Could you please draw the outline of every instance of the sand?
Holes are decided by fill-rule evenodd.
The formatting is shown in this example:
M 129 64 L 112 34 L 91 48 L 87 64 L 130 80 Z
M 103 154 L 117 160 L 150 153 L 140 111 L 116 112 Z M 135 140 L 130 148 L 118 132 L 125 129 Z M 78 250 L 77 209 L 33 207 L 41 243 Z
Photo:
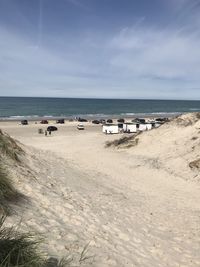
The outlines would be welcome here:
M 194 119 L 194 115 L 184 115 L 181 120 L 176 119 L 172 122 L 168 123 L 157 129 L 146 132 L 139 136 L 139 142 L 137 146 L 127 149 L 105 148 L 105 142 L 118 138 L 122 135 L 104 135 L 101 131 L 101 126 L 85 123 L 85 131 L 78 131 L 76 127 L 77 123 L 69 122 L 58 126 L 59 130 L 46 137 L 38 133 L 38 128 L 47 127 L 32 123 L 26 127 L 14 122 L 0 122 L 0 128 L 19 141 L 26 152 L 26 158 L 23 166 L 12 168 L 13 177 L 20 191 L 28 196 L 30 201 L 17 209 L 17 214 L 9 218 L 8 222 L 21 221 L 22 230 L 31 229 L 45 236 L 45 243 L 43 247 L 50 255 L 62 257 L 72 255 L 74 259 L 72 266 L 76 265 L 91 266 L 145 266 L 193 267 L 200 266 L 200 173 L 198 169 L 190 169 L 189 163 L 198 158 L 200 145 L 200 121 Z M 81 251 L 88 244 L 87 256 L 91 256 L 91 258 L 84 260 L 80 258 Z

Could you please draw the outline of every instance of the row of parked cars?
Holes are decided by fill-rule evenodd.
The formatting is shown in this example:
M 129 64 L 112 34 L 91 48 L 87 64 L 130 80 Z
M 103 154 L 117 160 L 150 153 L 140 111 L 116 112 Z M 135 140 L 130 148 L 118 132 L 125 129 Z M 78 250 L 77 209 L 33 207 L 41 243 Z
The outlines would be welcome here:
M 108 120 L 102 119 L 98 120 L 93 120 L 92 123 L 94 124 L 98 124 L 113 123 L 113 120 L 111 119 L 106 119 Z M 132 122 L 145 123 L 145 119 L 136 118 L 132 120 Z M 163 122 L 169 121 L 168 120 L 168 118 L 157 118 L 156 121 L 158 121 L 162 123 Z M 60 119 L 56 120 L 56 123 L 59 124 L 64 124 L 65 122 L 65 120 L 63 119 Z M 83 118 L 78 118 L 77 121 L 80 122 L 88 122 L 88 120 Z M 121 118 L 117 120 L 117 122 L 122 123 L 126 122 L 125 121 L 125 119 Z M 28 121 L 26 120 L 22 120 L 21 123 L 23 125 L 28 125 Z M 48 120 L 41 120 L 40 123 L 43 124 L 47 124 L 49 123 Z
M 64 124 L 65 122 L 65 120 L 63 119 L 60 119 L 56 120 L 56 123 L 59 124 Z M 28 120 L 22 120 L 21 123 L 21 125 L 28 125 Z M 48 124 L 49 123 L 48 120 L 42 120 L 41 119 L 40 124 Z

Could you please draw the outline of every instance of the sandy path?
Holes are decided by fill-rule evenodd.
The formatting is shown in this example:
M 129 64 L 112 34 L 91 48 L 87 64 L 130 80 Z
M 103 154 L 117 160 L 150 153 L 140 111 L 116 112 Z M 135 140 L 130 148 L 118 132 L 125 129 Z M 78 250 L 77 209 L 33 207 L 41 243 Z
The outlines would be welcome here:
M 27 183 L 23 182 L 24 190 L 33 198 L 32 207 L 24 210 L 24 216 L 26 220 L 26 225 L 46 234 L 48 238 L 48 248 L 52 254 L 66 255 L 67 252 L 74 254 L 77 262 L 78 258 L 77 251 L 81 250 L 86 243 L 90 242 L 90 255 L 96 255 L 91 261 L 92 266 L 187 266 L 195 267 L 200 265 L 200 221 L 199 217 L 200 207 L 199 195 L 200 191 L 198 184 L 186 181 L 184 175 L 193 175 L 185 166 L 180 170 L 173 169 L 170 162 L 165 161 L 166 157 L 173 160 L 174 150 L 179 148 L 172 146 L 172 154 L 169 149 L 174 140 L 168 136 L 168 144 L 160 142 L 157 146 L 151 135 L 158 138 L 160 129 L 156 133 L 150 132 L 144 138 L 142 144 L 133 150 L 119 151 L 112 149 L 104 149 L 105 140 L 116 138 L 112 136 L 105 136 L 100 133 L 98 127 L 89 127 L 87 131 L 81 133 L 76 131 L 73 126 L 62 126 L 58 132 L 49 137 L 40 136 L 36 132 L 36 126 L 34 125 L 25 131 L 12 126 L 6 128 L 9 133 L 23 143 L 35 148 L 29 151 L 29 164 L 39 178 L 37 181 L 30 179 Z M 147 142 L 151 142 L 154 149 L 147 148 Z M 178 155 L 184 154 L 178 149 Z M 30 155 L 35 154 L 35 159 Z M 184 160 L 179 163 L 183 164 Z

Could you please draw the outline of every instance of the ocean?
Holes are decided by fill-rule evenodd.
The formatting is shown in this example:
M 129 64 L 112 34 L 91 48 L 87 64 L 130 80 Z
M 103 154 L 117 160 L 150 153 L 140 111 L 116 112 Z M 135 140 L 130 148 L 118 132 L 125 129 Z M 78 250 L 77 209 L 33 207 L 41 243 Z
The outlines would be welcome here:
M 80 117 L 94 117 L 99 118 L 111 116 L 129 117 L 130 116 L 172 116 L 187 112 L 195 112 L 200 111 L 200 101 L 167 100 L 148 100 L 104 99 L 95 99 L 61 98 L 47 98 L 25 97 L 0 97 L 0 119 L 13 119 L 27 118 L 34 119 L 44 117 L 48 118 L 55 117 L 63 117 L 67 118 Z

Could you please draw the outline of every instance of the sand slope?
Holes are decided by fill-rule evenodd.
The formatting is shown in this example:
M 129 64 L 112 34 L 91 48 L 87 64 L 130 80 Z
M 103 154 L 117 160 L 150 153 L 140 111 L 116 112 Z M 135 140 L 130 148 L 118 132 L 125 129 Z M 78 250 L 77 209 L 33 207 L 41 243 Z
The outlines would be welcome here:
M 118 136 L 103 136 L 99 127 L 88 125 L 85 132 L 78 132 L 73 124 L 64 125 L 50 137 L 41 136 L 37 134 L 37 125 L 31 125 L 25 128 L 11 124 L 2 124 L 1 127 L 25 145 L 26 157 L 25 166 L 13 168 L 13 176 L 18 177 L 16 181 L 20 190 L 30 197 L 31 202 L 18 210 L 18 219 L 22 216 L 22 228 L 35 230 L 42 233 L 46 236 L 46 243 L 44 247 L 52 255 L 64 256 L 69 254 L 74 256 L 74 264 L 79 264 L 80 253 L 85 245 L 89 243 L 89 255 L 95 256 L 81 264 L 87 266 L 163 266 L 188 266 L 200 266 L 200 199 L 199 170 L 190 168 L 189 163 L 198 158 L 200 142 L 199 121 L 195 114 L 188 114 L 162 126 L 161 128 L 147 132 L 139 136 L 139 144 L 135 147 L 127 149 L 106 149 L 104 145 L 106 141 L 114 139 Z M 9 220 L 16 220 L 16 215 Z

